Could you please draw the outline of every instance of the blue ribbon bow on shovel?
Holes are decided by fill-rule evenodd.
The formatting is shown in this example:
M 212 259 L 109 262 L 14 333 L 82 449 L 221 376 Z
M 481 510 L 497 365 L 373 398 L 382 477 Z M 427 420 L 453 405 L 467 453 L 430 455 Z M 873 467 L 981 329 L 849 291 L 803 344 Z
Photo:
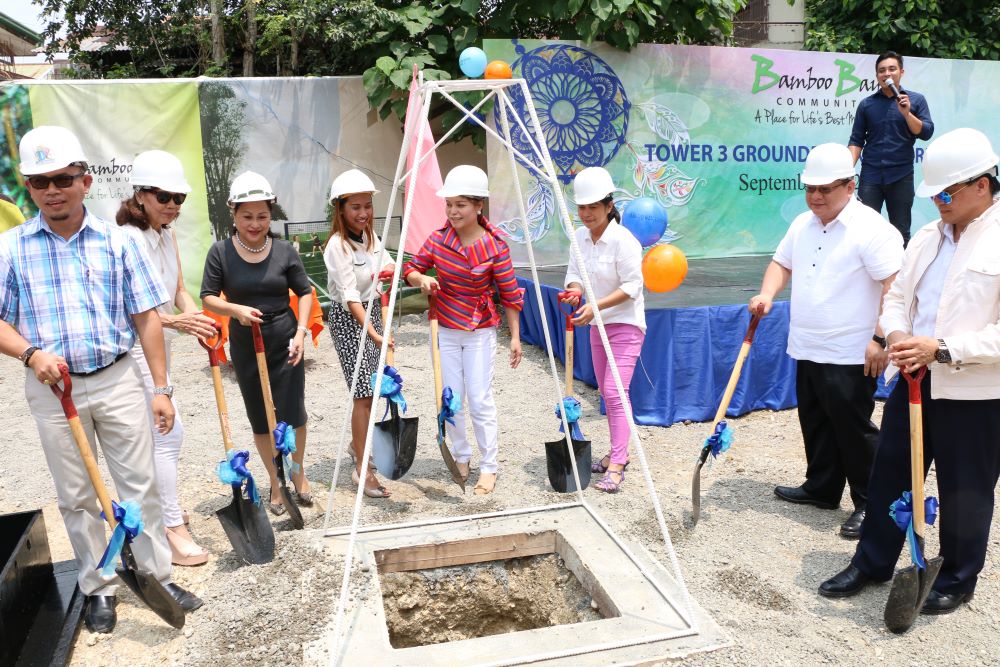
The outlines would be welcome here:
M 105 576 L 113 576 L 115 572 L 116 558 L 120 556 L 125 543 L 132 543 L 135 537 L 142 533 L 144 525 L 139 504 L 132 501 L 125 501 L 120 505 L 112 500 L 112 507 L 115 520 L 117 524 L 113 532 L 107 547 L 98 564 L 97 568 Z M 107 519 L 103 511 L 101 517 Z
M 405 413 L 407 409 L 407 404 L 402 392 L 403 379 L 395 368 L 387 364 L 384 368 L 381 386 L 378 394 L 397 404 L 402 412 Z M 377 373 L 373 373 L 371 379 L 371 386 L 374 391 Z M 389 409 L 388 401 L 387 403 L 383 419 L 388 415 Z
M 728 451 L 732 444 L 734 435 L 733 429 L 729 427 L 725 420 L 721 420 L 716 425 L 713 433 L 707 438 L 702 446 L 703 449 L 708 447 L 713 460 L 717 458 L 719 455 Z
M 896 526 L 907 535 L 912 562 L 921 570 L 926 569 L 926 564 L 923 555 L 917 547 L 917 542 L 913 526 L 913 514 L 912 495 L 910 491 L 904 491 L 901 497 L 890 505 L 889 513 Z M 935 522 L 939 505 L 938 499 L 932 496 L 925 498 L 925 523 L 932 526 Z
M 289 474 L 293 474 L 299 472 L 300 466 L 291 459 L 291 455 L 296 452 L 295 431 L 287 423 L 282 421 L 277 424 L 273 432 L 277 450 L 284 460 L 285 467 Z
M 584 436 L 578 422 L 582 414 L 582 408 L 580 402 L 572 396 L 563 397 L 563 401 L 555 406 L 555 416 L 560 419 L 559 433 L 565 433 L 562 423 L 562 417 L 563 411 L 565 411 L 566 421 L 569 425 L 571 438 L 577 440 L 585 440 Z
M 250 456 L 249 451 L 231 449 L 226 452 L 227 460 L 219 462 L 217 469 L 217 474 L 221 482 L 242 490 L 244 481 L 246 481 L 246 495 L 255 505 L 260 506 L 261 500 L 253 477 L 246 466 Z
M 438 416 L 438 422 L 439 428 L 443 428 L 445 422 L 455 425 L 454 417 L 461 409 L 461 400 L 460 396 L 456 395 L 450 387 L 445 387 L 442 392 L 442 405 L 441 410 Z

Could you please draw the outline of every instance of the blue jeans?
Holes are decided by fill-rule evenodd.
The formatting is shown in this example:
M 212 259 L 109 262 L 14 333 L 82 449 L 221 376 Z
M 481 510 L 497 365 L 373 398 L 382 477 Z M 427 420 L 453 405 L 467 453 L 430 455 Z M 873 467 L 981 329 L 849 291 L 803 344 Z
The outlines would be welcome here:
M 858 195 L 862 203 L 881 213 L 884 202 L 890 223 L 901 232 L 905 245 L 910 239 L 911 213 L 914 197 L 914 179 L 912 173 L 900 180 L 890 184 L 873 183 L 866 180 L 861 180 L 858 189 Z

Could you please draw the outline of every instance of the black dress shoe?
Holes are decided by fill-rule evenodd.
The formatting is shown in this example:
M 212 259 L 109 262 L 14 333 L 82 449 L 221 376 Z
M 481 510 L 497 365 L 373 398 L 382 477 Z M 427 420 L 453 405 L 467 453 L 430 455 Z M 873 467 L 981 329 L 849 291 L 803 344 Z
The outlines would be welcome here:
M 840 534 L 844 537 L 850 539 L 860 539 L 861 527 L 865 517 L 865 509 L 859 509 L 854 511 L 851 515 L 840 527 Z
M 821 596 L 833 598 L 849 597 L 858 593 L 874 580 L 851 564 L 841 572 L 821 584 L 818 591 Z
M 115 609 L 116 603 L 116 596 L 91 595 L 86 597 L 86 609 L 84 615 L 85 625 L 90 632 L 97 633 L 111 633 L 116 625 L 117 617 Z
M 174 583 L 164 585 L 164 587 L 167 591 L 181 607 L 186 612 L 191 612 L 199 608 L 203 605 L 203 600 Z
M 941 615 L 950 613 L 958 609 L 962 604 L 967 603 L 972 600 L 974 596 L 973 592 L 961 593 L 941 593 L 932 589 L 919 613 L 926 615 Z
M 825 501 L 812 495 L 803 489 L 801 486 L 797 487 L 777 486 L 774 490 L 775 495 L 783 500 L 794 503 L 813 505 L 822 509 L 837 509 L 839 506 L 839 502 L 833 502 Z

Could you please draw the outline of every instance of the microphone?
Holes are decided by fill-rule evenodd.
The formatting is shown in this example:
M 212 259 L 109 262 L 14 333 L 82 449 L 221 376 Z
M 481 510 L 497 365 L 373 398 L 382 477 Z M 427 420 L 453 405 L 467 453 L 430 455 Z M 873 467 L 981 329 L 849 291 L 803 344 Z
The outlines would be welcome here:
M 893 93 L 895 98 L 899 99 L 900 92 L 893 79 L 891 77 L 886 80 L 886 84 Z

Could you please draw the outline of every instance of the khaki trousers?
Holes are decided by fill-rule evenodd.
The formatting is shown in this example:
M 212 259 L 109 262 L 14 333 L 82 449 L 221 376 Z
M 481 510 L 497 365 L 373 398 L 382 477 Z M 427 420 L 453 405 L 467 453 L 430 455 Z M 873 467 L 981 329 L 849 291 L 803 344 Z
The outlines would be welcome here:
M 109 486 L 109 495 L 119 502 L 131 500 L 141 505 L 144 530 L 131 545 L 139 569 L 150 571 L 161 583 L 170 583 L 171 555 L 165 534 L 159 497 L 154 480 L 153 445 L 143 385 L 136 362 L 128 355 L 115 364 L 91 376 L 72 378 L 72 394 L 82 425 L 96 455 L 95 434 L 114 483 L 114 490 Z M 29 369 L 25 381 L 25 395 L 36 422 L 43 450 L 57 491 L 58 503 L 79 568 L 79 586 L 84 595 L 114 595 L 120 582 L 117 576 L 105 577 L 96 569 L 110 536 L 106 522 L 100 517 L 101 509 L 60 403 L 48 386 L 39 382 Z

